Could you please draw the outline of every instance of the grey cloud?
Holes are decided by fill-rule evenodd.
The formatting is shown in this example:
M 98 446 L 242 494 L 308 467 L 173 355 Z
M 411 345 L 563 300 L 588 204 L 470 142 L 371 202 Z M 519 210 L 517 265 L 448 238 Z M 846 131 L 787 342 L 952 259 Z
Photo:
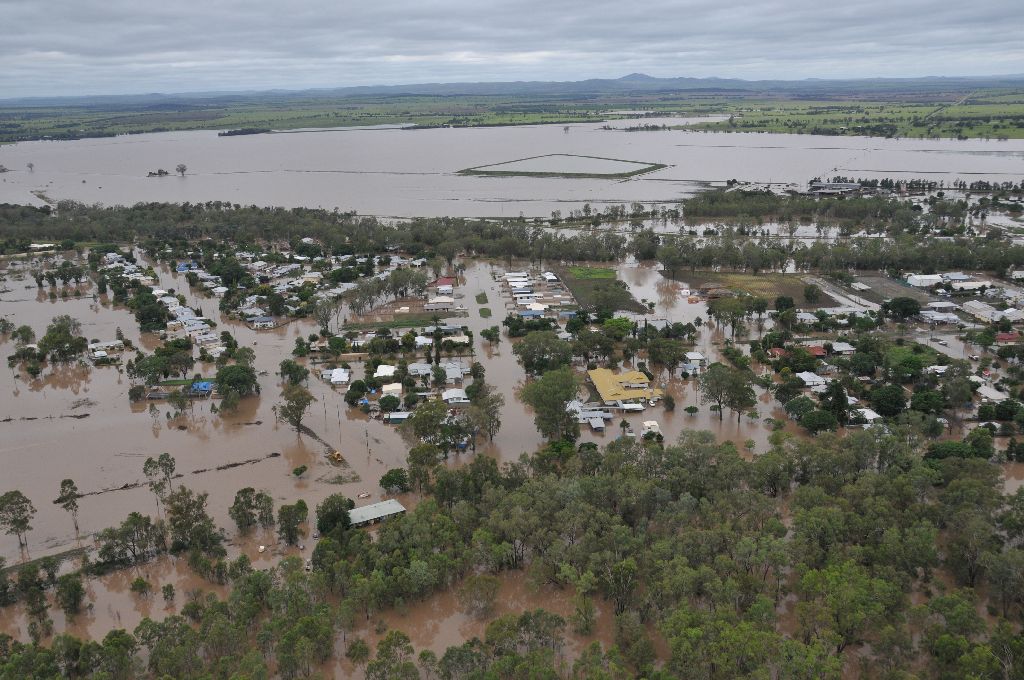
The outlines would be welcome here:
M 238 0 L 181 0 L 161 3 L 132 0 L 0 0 L 0 21 L 6 28 L 0 47 L 0 97 L 221 89 L 294 88 L 418 82 L 612 77 L 636 70 L 659 76 L 710 76 L 750 78 L 785 78 L 1003 74 L 1024 72 L 1024 25 L 1014 0 L 985 0 L 968 4 L 913 0 L 867 0 L 852 4 L 773 0 L 752 4 L 702 0 L 649 0 L 643 3 L 607 0 L 589 2 L 462 0 L 415 2 L 388 0 L 357 4 L 349 0 L 296 0 L 285 3 L 242 2 Z

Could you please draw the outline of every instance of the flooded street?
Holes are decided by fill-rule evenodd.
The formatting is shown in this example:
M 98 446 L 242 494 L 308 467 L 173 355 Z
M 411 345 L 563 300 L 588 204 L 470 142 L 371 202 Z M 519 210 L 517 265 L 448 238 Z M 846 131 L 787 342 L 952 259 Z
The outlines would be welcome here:
M 79 522 L 83 538 L 119 522 L 131 511 L 156 514 L 156 499 L 146 486 L 142 468 L 145 458 L 167 452 L 176 458 L 179 483 L 210 494 L 209 508 L 219 525 L 233 531 L 227 511 L 236 490 L 248 486 L 268 490 L 279 504 L 302 496 L 311 508 L 331 493 L 382 495 L 377 481 L 389 468 L 404 467 L 408 445 L 395 428 L 346 407 L 339 392 L 312 375 L 307 383 L 315 398 L 305 422 L 327 445 L 277 422 L 272 411 L 279 392 L 278 363 L 291 355 L 295 338 L 317 331 L 310 320 L 300 320 L 270 331 L 255 331 L 215 312 L 216 300 L 192 295 L 183 276 L 159 267 L 160 285 L 184 293 L 190 306 L 198 307 L 218 321 L 218 330 L 229 330 L 242 345 L 254 348 L 262 395 L 244 399 L 236 414 L 212 414 L 210 401 L 198 400 L 185 416 L 169 421 L 170 406 L 158 401 L 155 411 L 128 401 L 129 380 L 121 367 L 49 366 L 38 380 L 10 369 L 1 374 L 0 387 L 7 395 L 0 418 L 3 431 L 0 460 L 4 467 L 4 488 L 21 489 L 37 507 L 26 555 L 19 554 L 16 541 L 3 541 L 0 554 L 11 563 L 78 547 L 70 516 L 54 503 L 62 478 L 73 478 L 81 491 Z M 480 442 L 477 453 L 510 462 L 543 444 L 529 409 L 515 397 L 525 377 L 506 338 L 494 349 L 478 335 L 483 329 L 500 323 L 506 314 L 496 274 L 504 269 L 491 263 L 469 262 L 464 284 L 458 290 L 469 316 L 454 319 L 475 332 L 473 354 L 463 358 L 483 363 L 487 380 L 507 397 L 500 430 L 493 442 Z M 81 321 L 88 339 L 112 339 L 118 327 L 133 344 L 151 351 L 158 339 L 140 335 L 129 311 L 93 298 L 90 288 L 79 298 L 49 300 L 29 281 L 7 281 L 10 291 L 0 296 L 0 312 L 41 332 L 55 315 L 69 314 Z M 674 412 L 655 407 L 624 417 L 637 432 L 643 420 L 657 419 L 667 440 L 673 441 L 683 429 L 710 429 L 742 450 L 748 438 L 756 443 L 755 451 L 765 449 L 770 428 L 760 421 L 719 418 L 702 405 L 696 416 L 685 413 L 685 406 L 700 404 L 693 381 L 668 380 L 659 378 L 677 401 Z M 626 263 L 620 273 L 637 297 L 655 301 L 654 317 L 686 322 L 707 314 L 703 304 L 691 304 L 678 295 L 679 283 L 667 281 L 652 267 Z M 712 326 L 703 326 L 696 348 L 714 361 L 724 336 Z M 584 428 L 581 440 L 607 444 L 620 434 L 618 417 L 605 434 L 595 434 Z M 486 292 L 493 318 L 482 318 L 475 297 Z M 774 403 L 764 399 L 759 407 L 761 418 L 781 415 Z M 325 457 L 333 447 L 342 453 L 350 468 L 336 466 Z M 212 375 L 216 367 L 199 363 L 193 372 Z M 310 469 L 298 479 L 290 472 L 302 464 Z M 353 363 L 355 377 L 363 376 L 362 364 Z M 474 454 L 454 454 L 453 465 Z
M 238 204 L 337 208 L 377 216 L 548 217 L 554 209 L 565 213 L 588 202 L 595 206 L 639 202 L 675 202 L 707 186 L 729 180 L 804 185 L 810 178 L 844 176 L 1012 181 L 1024 173 L 1024 141 L 886 139 L 778 134 L 700 133 L 687 131 L 625 132 L 622 129 L 602 129 L 605 123 L 430 130 L 366 129 L 218 137 L 215 131 L 173 132 L 63 142 L 42 141 L 0 146 L 0 162 L 12 170 L 0 176 L 0 203 L 42 203 L 41 194 L 50 200 L 73 199 L 87 203 L 133 204 L 140 201 L 202 202 L 218 200 Z M 668 167 L 628 179 L 568 178 L 559 177 L 483 177 L 456 174 L 466 169 L 563 153 Z M 637 124 L 679 124 L 697 119 L 620 119 L 607 125 L 622 128 Z M 189 167 L 186 176 L 146 177 L 158 169 L 172 170 L 180 162 Z

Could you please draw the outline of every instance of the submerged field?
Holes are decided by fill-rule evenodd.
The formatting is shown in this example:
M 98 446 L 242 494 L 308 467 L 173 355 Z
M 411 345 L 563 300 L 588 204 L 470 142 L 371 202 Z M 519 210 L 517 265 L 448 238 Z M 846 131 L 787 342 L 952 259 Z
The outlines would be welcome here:
M 462 170 L 460 174 L 486 176 L 562 177 L 569 178 L 628 178 L 641 174 L 663 169 L 668 166 L 663 164 L 570 154 L 548 154 L 488 165 L 479 166 Z

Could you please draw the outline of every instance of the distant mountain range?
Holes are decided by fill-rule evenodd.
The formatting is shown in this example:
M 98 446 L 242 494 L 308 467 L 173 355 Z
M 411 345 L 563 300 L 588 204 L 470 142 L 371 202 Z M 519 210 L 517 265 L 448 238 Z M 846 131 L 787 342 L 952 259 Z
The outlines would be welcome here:
M 417 84 L 343 87 L 300 90 L 222 91 L 120 95 L 0 99 L 0 106 L 10 107 L 33 106 L 151 106 L 157 108 L 172 105 L 178 107 L 190 100 L 208 105 L 211 101 L 234 102 L 271 99 L 275 100 L 383 96 L 505 96 L 527 95 L 547 97 L 686 92 L 701 92 L 731 94 L 773 94 L 798 97 L 821 96 L 842 96 L 902 93 L 906 95 L 925 95 L 931 93 L 969 92 L 980 89 L 1024 87 L 1024 74 L 1000 76 L 846 79 L 769 80 L 753 81 L 736 79 L 679 77 L 661 78 L 639 73 L 634 73 L 615 79 L 591 79 L 579 81 L 531 81 Z

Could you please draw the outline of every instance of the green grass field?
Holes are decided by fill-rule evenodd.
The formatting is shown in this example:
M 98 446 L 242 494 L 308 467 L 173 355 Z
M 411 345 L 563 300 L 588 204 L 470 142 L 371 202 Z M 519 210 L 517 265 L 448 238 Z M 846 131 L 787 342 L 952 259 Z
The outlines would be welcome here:
M 685 129 L 716 131 L 793 133 L 806 134 L 934 138 L 1024 138 L 1024 93 L 1017 92 L 967 97 L 936 102 L 828 101 L 788 101 L 772 100 L 722 103 L 721 112 L 730 115 L 729 120 L 694 124 Z
M 615 270 L 611 268 L 600 267 L 572 266 L 566 270 L 575 279 L 581 280 L 596 279 L 615 279 L 616 275 Z
M 635 299 L 625 283 L 616 278 L 615 270 L 603 267 L 572 266 L 561 271 L 561 278 L 581 308 L 586 309 L 605 308 L 612 311 L 622 310 L 645 313 L 648 309 Z
M 689 125 L 696 130 L 789 132 L 801 134 L 1016 138 L 1024 137 L 1024 90 L 994 85 L 971 92 L 962 89 L 946 92 L 909 88 L 865 91 L 839 87 L 811 96 L 794 91 L 706 91 L 626 92 L 469 95 L 264 93 L 252 95 L 169 96 L 162 101 L 69 103 L 65 105 L 0 104 L 0 143 L 42 139 L 70 139 L 180 130 L 223 130 L 247 128 L 281 130 L 401 124 L 423 127 L 473 127 L 597 122 L 634 117 L 622 111 L 639 110 L 653 116 L 676 115 L 685 116 L 728 115 L 730 120 Z
M 817 304 L 809 304 L 803 299 L 805 284 L 799 275 L 787 275 L 776 273 L 757 273 L 697 271 L 693 272 L 682 270 L 676 273 L 675 279 L 687 283 L 694 291 L 706 284 L 717 284 L 735 292 L 764 298 L 771 302 L 778 296 L 791 296 L 798 306 L 803 308 L 826 307 L 835 305 L 835 301 L 823 291 Z

